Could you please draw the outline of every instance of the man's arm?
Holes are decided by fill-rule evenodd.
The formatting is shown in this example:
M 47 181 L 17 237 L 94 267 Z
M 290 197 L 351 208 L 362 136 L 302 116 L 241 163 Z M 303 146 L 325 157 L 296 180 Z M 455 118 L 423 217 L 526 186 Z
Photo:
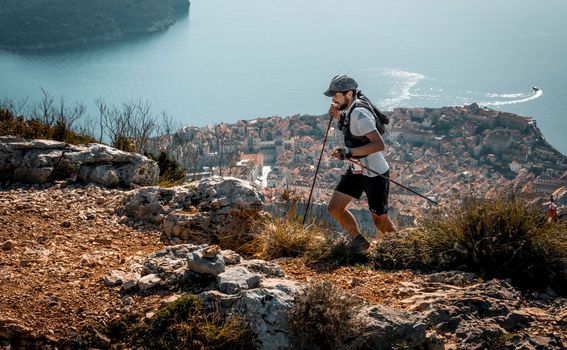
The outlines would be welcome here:
M 376 129 L 364 135 L 370 140 L 370 143 L 363 146 L 358 147 L 350 149 L 352 155 L 354 156 L 361 157 L 366 156 L 372 153 L 383 151 L 385 149 L 385 145 L 383 140 L 381 136 Z

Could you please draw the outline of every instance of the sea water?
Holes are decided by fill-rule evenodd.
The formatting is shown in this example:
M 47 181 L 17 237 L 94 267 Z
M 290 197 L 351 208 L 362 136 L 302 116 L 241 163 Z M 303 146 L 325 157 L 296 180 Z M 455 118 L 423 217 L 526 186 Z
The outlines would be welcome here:
M 0 51 L 0 98 L 39 100 L 44 89 L 57 98 L 63 96 L 66 103 L 84 102 L 92 116 L 96 115 L 95 99 L 102 98 L 109 104 L 141 100 L 150 102 L 155 113 L 164 111 L 182 124 L 201 126 L 212 123 L 277 115 L 322 114 L 328 110 L 329 99 L 322 94 L 335 74 L 350 74 L 358 81 L 361 89 L 385 110 L 410 106 L 425 107 L 458 106 L 475 102 L 489 107 L 534 117 L 550 144 L 567 154 L 567 119 L 563 102 L 567 100 L 567 0 L 479 0 L 401 1 L 349 0 L 192 0 L 190 12 L 165 32 L 145 35 L 116 42 L 34 52 Z

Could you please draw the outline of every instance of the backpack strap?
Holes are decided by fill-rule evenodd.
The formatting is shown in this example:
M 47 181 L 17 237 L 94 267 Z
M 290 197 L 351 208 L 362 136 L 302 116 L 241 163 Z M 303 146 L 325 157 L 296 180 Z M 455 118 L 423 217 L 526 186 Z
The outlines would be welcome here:
M 382 135 L 385 133 L 385 125 L 389 123 L 389 118 L 385 115 L 371 102 L 369 98 L 364 95 L 360 90 L 357 91 L 356 97 L 359 102 L 360 106 L 370 111 L 373 115 L 375 119 L 377 131 Z
M 342 112 L 341 117 L 338 124 L 339 129 L 343 132 L 344 136 L 344 142 L 346 146 L 350 148 L 354 148 L 362 146 L 371 142 L 366 136 L 359 136 L 353 135 L 350 129 L 351 114 L 356 108 L 360 107 L 358 100 L 357 103 L 351 107 L 348 111 Z M 353 158 L 363 158 L 367 156 L 353 156 Z

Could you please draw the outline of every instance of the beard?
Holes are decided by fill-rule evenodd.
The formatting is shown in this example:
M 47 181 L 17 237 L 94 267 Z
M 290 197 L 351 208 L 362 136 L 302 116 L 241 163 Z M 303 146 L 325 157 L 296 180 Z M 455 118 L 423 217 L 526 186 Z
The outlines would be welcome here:
M 345 102 L 344 102 L 340 104 L 339 103 L 338 109 L 341 110 L 345 110 L 348 106 L 348 101 L 347 101 Z

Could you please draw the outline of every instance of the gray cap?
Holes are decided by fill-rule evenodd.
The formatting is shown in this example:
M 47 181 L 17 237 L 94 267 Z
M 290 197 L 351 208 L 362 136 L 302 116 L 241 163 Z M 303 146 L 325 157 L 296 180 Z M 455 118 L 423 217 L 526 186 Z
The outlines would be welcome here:
M 343 92 L 347 91 L 356 90 L 358 86 L 357 82 L 351 77 L 347 75 L 336 75 L 332 80 L 328 89 L 323 93 L 327 96 L 330 97 L 334 96 L 336 92 Z

